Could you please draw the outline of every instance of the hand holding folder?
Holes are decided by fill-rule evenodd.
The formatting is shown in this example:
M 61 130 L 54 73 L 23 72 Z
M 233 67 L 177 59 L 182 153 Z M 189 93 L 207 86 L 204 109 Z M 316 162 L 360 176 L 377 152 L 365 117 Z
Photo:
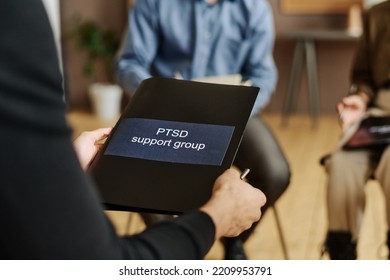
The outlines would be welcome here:
M 177 214 L 200 207 L 210 198 L 213 185 L 217 177 L 231 167 L 249 117 L 258 93 L 259 89 L 254 87 L 226 85 L 162 78 L 151 78 L 142 83 L 117 123 L 91 167 L 91 173 L 97 185 L 104 204 L 111 209 Z

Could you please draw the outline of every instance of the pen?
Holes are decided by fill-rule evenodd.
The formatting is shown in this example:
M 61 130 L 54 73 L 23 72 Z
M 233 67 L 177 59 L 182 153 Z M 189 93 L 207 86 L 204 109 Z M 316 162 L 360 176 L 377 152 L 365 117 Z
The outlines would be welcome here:
M 245 170 L 241 173 L 240 178 L 242 180 L 247 176 L 250 171 L 250 169 L 249 168 L 245 168 L 247 169 L 243 169 Z

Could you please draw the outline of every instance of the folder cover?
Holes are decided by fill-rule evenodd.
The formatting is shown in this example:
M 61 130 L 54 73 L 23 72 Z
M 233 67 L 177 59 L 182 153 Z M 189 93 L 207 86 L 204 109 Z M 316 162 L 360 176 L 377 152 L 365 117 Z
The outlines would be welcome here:
M 390 143 L 390 115 L 384 116 L 369 116 L 361 121 L 358 127 L 348 141 L 344 144 L 344 149 L 359 149 L 376 148 L 374 147 L 382 148 Z
M 173 214 L 179 214 L 185 211 L 198 208 L 209 199 L 215 179 L 227 169 L 231 167 L 249 117 L 260 88 L 243 86 L 225 85 L 165 78 L 150 78 L 142 82 L 119 119 L 101 150 L 95 159 L 90 169 L 91 174 L 97 185 L 102 201 L 108 209 Z

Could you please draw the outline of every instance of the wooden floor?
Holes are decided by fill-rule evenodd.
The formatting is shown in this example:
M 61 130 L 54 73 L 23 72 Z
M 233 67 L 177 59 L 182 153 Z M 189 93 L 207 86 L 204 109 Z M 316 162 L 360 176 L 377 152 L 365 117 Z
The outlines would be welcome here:
M 314 128 L 310 117 L 305 115 L 291 115 L 287 126 L 281 126 L 281 115 L 267 114 L 263 117 L 273 130 L 281 145 L 290 163 L 292 174 L 291 183 L 288 189 L 276 204 L 286 244 L 289 259 L 302 260 L 313 260 L 320 259 L 320 253 L 326 232 L 326 210 L 325 206 L 326 178 L 323 168 L 319 164 L 319 158 L 333 149 L 340 132 L 335 115 L 320 116 L 318 125 Z M 374 181 L 369 181 L 367 188 L 367 209 L 360 239 L 358 245 L 358 253 L 359 259 L 384 259 L 387 253 L 387 249 L 384 245 L 386 232 L 384 212 L 384 202 L 379 185 Z M 278 233 L 273 211 L 268 211 L 262 219 L 255 232 L 245 244 L 245 248 L 250 259 L 267 260 L 285 259 Z M 131 214 L 124 212 L 106 212 L 115 224 L 119 234 L 130 233 L 135 233 L 143 229 L 144 225 L 137 214 Z M 81 130 L 87 130 L 111 124 L 112 123 L 98 121 L 89 115 L 78 113 L 69 113 L 69 120 L 75 131 L 76 136 Z M 207 256 L 207 259 L 223 259 L 223 247 L 217 241 Z M 328 259 L 327 254 L 322 259 Z

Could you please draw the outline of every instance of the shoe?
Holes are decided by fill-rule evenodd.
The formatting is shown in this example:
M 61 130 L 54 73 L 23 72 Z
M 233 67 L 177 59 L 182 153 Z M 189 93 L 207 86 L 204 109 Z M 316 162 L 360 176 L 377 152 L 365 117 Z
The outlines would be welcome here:
M 324 250 L 329 253 L 330 259 L 335 260 L 357 260 L 357 242 L 352 240 L 352 236 L 350 232 L 332 231 L 327 232 L 327 238 L 325 244 L 326 249 Z
M 223 242 L 225 251 L 225 260 L 247 260 L 247 257 L 244 250 L 242 240 L 239 238 L 224 238 Z

